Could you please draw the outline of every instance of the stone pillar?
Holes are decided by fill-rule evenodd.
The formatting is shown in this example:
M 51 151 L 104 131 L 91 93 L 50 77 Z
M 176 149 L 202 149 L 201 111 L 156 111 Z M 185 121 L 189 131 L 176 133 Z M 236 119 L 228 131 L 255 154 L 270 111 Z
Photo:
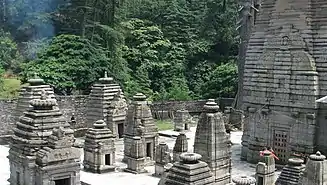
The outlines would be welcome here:
M 262 162 L 259 162 L 256 167 L 256 174 L 255 174 L 257 185 L 273 185 L 275 181 L 275 162 L 274 158 L 270 152 L 266 150 L 265 152 L 264 150 L 264 155 L 262 158 Z
M 187 138 L 185 134 L 186 133 L 180 133 L 177 138 L 175 142 L 175 144 L 173 150 L 173 161 L 176 162 L 180 160 L 179 157 L 181 154 L 188 151 L 188 143 Z
M 159 144 L 156 149 L 155 164 L 155 172 L 154 176 L 160 176 L 164 173 L 164 169 L 165 165 L 169 163 L 171 159 L 170 158 L 169 148 L 167 144 L 163 142 Z
M 234 184 L 235 182 L 235 185 L 252 185 L 256 183 L 256 182 L 255 178 L 246 176 L 236 176 L 238 177 L 233 177 L 232 180 Z
M 303 185 L 325 185 L 327 182 L 327 172 L 326 157 L 323 155 L 319 152 L 319 151 L 315 153 L 317 154 L 313 154 L 309 156 L 309 160 L 307 161 L 306 168 L 300 181 L 301 181 L 300 184 Z
M 202 155 L 202 159 L 207 163 L 215 177 L 215 181 L 216 185 L 225 185 L 231 182 L 230 174 L 231 168 L 231 148 L 230 135 L 226 133 L 225 125 L 223 116 L 221 112 L 219 112 L 219 107 L 212 98 L 203 106 L 203 111 L 200 116 L 196 131 L 194 145 L 194 152 Z
M 131 143 L 131 155 L 129 156 L 125 156 L 127 159 L 127 167 L 124 171 L 136 174 L 143 173 L 147 173 L 147 172 L 144 167 L 145 167 L 145 158 L 144 141 L 142 141 L 142 138 L 138 136 L 136 136 L 131 139 L 133 139 Z
M 296 185 L 300 184 L 299 181 L 302 174 L 305 168 L 305 165 L 302 163 L 305 162 L 301 159 L 297 158 L 292 158 L 288 160 L 288 163 L 283 169 L 275 184 L 276 185 Z

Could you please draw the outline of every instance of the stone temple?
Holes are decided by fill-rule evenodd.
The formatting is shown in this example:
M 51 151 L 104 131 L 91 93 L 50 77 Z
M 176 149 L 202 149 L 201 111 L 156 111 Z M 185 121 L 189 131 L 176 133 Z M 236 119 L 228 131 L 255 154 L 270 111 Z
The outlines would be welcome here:
M 231 148 L 230 135 L 226 133 L 225 125 L 222 113 L 218 111 L 219 107 L 213 100 L 209 100 L 204 106 L 204 109 L 200 116 L 195 136 L 194 147 L 194 152 L 202 155 L 202 160 L 207 163 L 211 170 L 215 179 L 215 185 L 225 185 L 231 182 Z
M 256 24 L 248 45 L 244 70 L 243 95 L 243 103 L 242 108 L 247 118 L 244 123 L 244 132 L 242 140 L 242 158 L 250 162 L 259 162 L 259 151 L 268 146 L 272 147 L 279 158 L 275 163 L 285 164 L 293 153 L 300 154 L 310 154 L 320 149 L 325 154 L 327 150 L 326 134 L 327 130 L 325 109 L 317 104 L 316 100 L 327 95 L 327 65 L 327 40 L 326 36 L 327 28 L 327 0 L 303 0 L 299 1 L 289 0 L 262 0 L 261 7 L 256 20 Z
M 114 98 L 115 94 L 116 94 L 120 91 L 122 93 L 121 87 L 117 84 L 115 83 L 113 78 L 107 76 L 107 72 L 105 72 L 105 74 L 104 78 L 100 78 L 98 82 L 93 85 L 91 89 L 91 92 L 88 99 L 88 103 L 86 107 L 87 112 L 86 113 L 86 123 L 88 124 L 89 128 L 93 128 L 93 123 L 97 121 L 98 120 L 104 120 L 107 124 L 108 122 L 107 117 L 109 112 L 110 106 Z M 124 131 L 119 131 L 122 132 Z
M 133 103 L 128 107 L 127 123 L 127 127 L 125 131 L 124 140 L 124 157 L 123 161 L 127 163 L 127 159 L 131 159 L 133 155 L 133 149 L 135 144 L 139 144 L 139 136 L 143 145 L 145 157 L 146 157 L 148 162 L 154 161 L 155 153 L 155 149 L 158 144 L 158 130 L 154 120 L 149 106 L 146 100 L 146 96 L 141 93 L 137 93 L 133 98 Z
M 51 144 L 53 148 L 49 148 L 49 150 L 54 150 L 60 146 L 57 147 L 54 143 L 49 142 L 49 137 L 51 137 L 53 129 L 61 127 L 64 129 L 69 129 L 69 124 L 62 115 L 61 111 L 56 108 L 57 104 L 56 100 L 51 98 L 47 97 L 46 92 L 42 90 L 41 99 L 35 99 L 31 101 L 32 109 L 30 109 L 21 116 L 16 124 L 16 126 L 13 130 L 14 134 L 12 138 L 12 142 L 10 144 L 9 156 L 8 156 L 10 167 L 10 180 L 9 178 L 10 185 L 24 184 L 25 185 L 32 185 L 39 184 L 38 180 L 39 176 L 36 178 L 37 162 L 37 155 L 40 160 L 38 165 L 44 165 L 48 161 L 43 161 L 42 158 L 41 153 L 38 153 L 41 149 L 48 150 L 47 148 L 42 148 Z M 67 167 L 56 166 L 58 167 L 56 171 L 46 173 L 47 175 L 58 176 L 62 173 L 61 169 Z M 69 150 L 66 150 L 63 154 L 59 153 L 64 157 Z M 52 165 L 56 162 L 58 161 L 51 161 Z M 51 155 L 47 157 L 49 162 Z M 43 167 L 39 171 L 39 172 L 43 169 Z M 65 177 L 68 174 L 64 174 Z M 41 177 L 44 179 L 47 177 Z

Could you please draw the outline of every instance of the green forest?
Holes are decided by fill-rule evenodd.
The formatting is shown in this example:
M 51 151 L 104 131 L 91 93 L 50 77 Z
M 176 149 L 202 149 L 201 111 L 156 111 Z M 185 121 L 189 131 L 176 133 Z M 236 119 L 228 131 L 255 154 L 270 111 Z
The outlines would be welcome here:
M 54 88 L 56 94 L 63 95 L 88 94 L 93 83 L 104 76 L 105 71 L 121 85 L 126 96 L 130 97 L 139 91 L 145 94 L 152 100 L 180 100 L 203 99 L 225 97 L 235 97 L 237 89 L 237 59 L 239 40 L 236 24 L 238 17 L 238 5 L 237 0 L 70 0 L 5 0 L 0 5 L 0 94 L 4 97 L 16 97 L 20 84 L 23 84 L 36 73 Z M 16 81 L 9 79 L 19 79 L 18 86 Z

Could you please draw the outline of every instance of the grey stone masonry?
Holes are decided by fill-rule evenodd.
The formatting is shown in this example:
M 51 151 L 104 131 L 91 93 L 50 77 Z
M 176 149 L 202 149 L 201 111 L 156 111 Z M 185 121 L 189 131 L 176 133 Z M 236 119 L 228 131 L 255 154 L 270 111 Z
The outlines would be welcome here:
M 124 96 L 123 97 L 122 91 L 119 90 L 114 96 L 114 98 L 109 106 L 109 109 L 107 118 L 107 122 L 110 129 L 117 138 L 122 138 L 124 134 L 124 129 L 126 126 L 127 110 L 128 108 L 127 103 Z
M 159 185 L 214 185 L 215 180 L 210 170 L 210 169 L 206 163 L 202 161 L 200 161 L 201 157 L 201 155 L 194 153 L 184 153 L 180 155 L 180 157 L 181 161 L 175 162 L 171 168 L 169 170 L 166 175 L 161 178 L 165 178 L 159 181 Z
M 155 148 L 158 144 L 158 130 L 154 120 L 152 117 L 151 111 L 146 100 L 146 96 L 141 93 L 137 93 L 133 98 L 134 99 L 132 103 L 128 108 L 127 123 L 124 136 L 124 157 L 123 161 L 126 162 L 126 157 L 133 155 L 131 148 L 133 148 L 134 136 L 140 136 L 142 142 L 147 163 L 153 164 L 155 153 Z
M 156 150 L 155 165 L 155 172 L 154 176 L 160 176 L 164 173 L 165 169 L 165 165 L 166 165 L 171 162 L 171 156 L 170 158 L 169 148 L 167 144 L 163 142 L 162 142 L 157 146 Z
M 302 159 L 296 158 L 291 158 L 290 157 L 289 162 L 283 169 L 275 184 L 278 185 L 296 185 L 300 184 L 300 178 L 302 174 L 305 169 L 304 161 Z
M 36 156 L 36 181 L 35 185 L 69 184 L 70 185 L 81 185 L 80 178 L 80 151 L 76 148 L 72 147 L 74 142 L 74 132 L 71 128 L 64 129 L 62 126 L 53 130 L 53 134 L 48 138 L 48 146 L 44 147 L 40 150 L 38 152 Z
M 10 185 L 24 184 L 25 185 L 35 185 L 35 167 L 36 153 L 44 146 L 48 146 L 48 139 L 52 134 L 53 129 L 60 127 L 69 128 L 69 124 L 64 118 L 61 111 L 56 108 L 57 104 L 56 100 L 48 97 L 47 96 L 45 91 L 42 90 L 41 99 L 35 99 L 30 102 L 33 108 L 24 113 L 24 116 L 19 117 L 19 122 L 16 123 L 16 127 L 12 129 L 14 133 L 12 140 L 10 144 L 10 148 L 8 157 L 10 165 Z
M 111 131 L 103 120 L 99 120 L 94 123 L 93 128 L 88 129 L 85 135 L 84 152 L 84 159 L 83 163 L 85 171 L 89 171 L 95 173 L 103 173 L 107 172 L 114 171 L 116 167 L 115 164 L 115 137 Z
M 143 173 L 147 173 L 147 170 L 145 170 L 145 157 L 144 142 L 142 138 L 138 136 L 134 136 L 132 139 L 131 144 L 130 142 L 131 146 L 129 149 L 130 151 L 130 155 L 128 156 L 126 156 L 127 162 L 127 167 L 124 171 L 137 174 Z
M 173 161 L 176 162 L 180 160 L 179 157 L 182 153 L 184 153 L 188 151 L 188 143 L 187 138 L 184 132 L 182 132 L 177 136 L 174 147 L 173 148 Z
M 252 177 L 245 176 L 243 175 L 244 176 L 240 176 L 234 177 L 232 178 L 232 182 L 236 183 L 234 184 L 237 185 L 252 185 L 256 183 L 256 179 Z
M 24 86 L 20 89 L 15 111 L 14 112 L 15 121 L 18 121 L 19 117 L 24 115 L 23 113 L 29 109 L 31 108 L 30 101 L 34 99 L 38 99 L 41 97 L 41 93 L 43 90 L 46 91 L 49 98 L 55 98 L 54 92 L 53 88 L 49 85 L 45 84 L 44 80 L 40 78 L 35 73 L 34 78 L 28 80 L 28 86 Z
M 244 69 L 243 90 L 243 103 L 242 108 L 246 117 L 244 121 L 244 134 L 242 140 L 243 147 L 241 157 L 245 160 L 255 163 L 260 160 L 258 153 L 263 147 L 272 146 L 280 160 L 275 163 L 286 164 L 292 153 L 312 154 L 316 149 L 316 143 L 324 145 L 326 140 L 319 141 L 317 126 L 323 124 L 318 121 L 320 116 L 318 112 L 319 108 L 315 100 L 327 94 L 327 43 L 326 33 L 327 29 L 327 1 L 321 0 L 303 0 L 299 1 L 287 0 L 262 0 L 255 27 L 248 44 Z
M 231 146 L 230 135 L 226 133 L 223 116 L 221 112 L 218 113 L 219 107 L 213 100 L 209 100 L 205 105 L 203 111 L 200 116 L 196 131 L 194 145 L 194 152 L 202 155 L 202 160 L 207 163 L 211 170 L 215 178 L 215 185 L 225 185 L 231 182 Z
M 108 123 L 106 119 L 107 119 L 108 114 L 110 105 L 114 98 L 114 95 L 118 93 L 119 91 L 122 92 L 121 87 L 117 84 L 115 83 L 113 78 L 107 76 L 107 72 L 105 72 L 104 78 L 100 78 L 99 81 L 92 86 L 91 91 L 89 95 L 88 102 L 86 106 L 86 124 L 90 127 L 88 128 L 92 128 L 94 122 L 98 120 L 103 120 Z
M 174 121 L 173 119 L 174 125 L 174 130 L 176 131 L 180 131 L 189 130 L 191 122 L 191 117 L 188 111 L 184 109 L 182 110 L 177 110 L 175 114 L 174 115 Z
M 263 155 L 261 161 L 263 162 L 259 162 L 256 167 L 256 174 L 255 174 L 257 185 L 273 185 L 275 181 L 275 161 L 270 151 L 266 150 L 263 153 Z
M 306 164 L 306 168 L 304 171 L 299 184 L 302 185 L 326 185 L 327 183 L 327 164 L 326 157 L 323 155 L 322 155 L 319 151 L 315 153 L 317 154 L 313 154 L 309 156 L 309 159 Z

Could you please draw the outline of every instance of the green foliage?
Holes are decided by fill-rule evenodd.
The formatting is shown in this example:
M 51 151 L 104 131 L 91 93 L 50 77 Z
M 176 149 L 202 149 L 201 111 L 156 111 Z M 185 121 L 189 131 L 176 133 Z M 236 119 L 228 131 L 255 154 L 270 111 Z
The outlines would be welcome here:
M 22 58 L 18 51 L 17 46 L 17 45 L 10 36 L 10 34 L 8 33 L 3 32 L 5 31 L 0 30 L 0 67 L 1 65 L 3 69 L 10 71 L 18 72 L 19 68 L 19 64 L 22 60 Z
M 17 43 L 7 37 L 0 36 L 0 49 L 1 49 L 1 39 L 5 40 L 3 48 L 7 50 L 0 50 L 0 62 L 8 62 L 13 64 L 4 64 L 5 69 L 16 68 L 7 66 L 19 66 L 20 60 L 14 53 L 18 53 L 16 48 L 22 48 L 22 52 L 27 60 L 23 65 L 24 70 L 22 74 L 25 80 L 33 73 L 37 72 L 49 83 L 55 87 L 56 93 L 65 94 L 70 94 L 75 90 L 87 93 L 91 84 L 95 82 L 102 75 L 105 70 L 122 85 L 126 96 L 130 97 L 139 92 L 146 94 L 152 100 L 187 100 L 192 99 L 215 98 L 222 96 L 232 97 L 236 92 L 234 72 L 235 65 L 228 61 L 234 61 L 237 55 L 238 47 L 237 33 L 235 28 L 237 16 L 237 0 L 196 0 L 192 1 L 178 0 L 77 0 L 66 1 L 62 0 L 53 1 L 51 5 L 45 0 L 28 0 L 27 4 L 20 0 L 11 2 L 7 7 L 0 3 L 0 11 L 8 7 L 9 19 L 0 16 L 1 27 L 10 32 Z M 8 59 L 1 61 L 1 51 Z M 47 39 L 51 35 L 56 36 L 51 40 Z M 37 58 L 31 61 L 27 61 L 32 58 Z M 37 57 L 34 53 L 39 53 Z
M 19 94 L 19 90 L 21 86 L 20 84 L 20 80 L 19 80 L 15 78 L 8 78 L 2 79 L 0 78 L 1 82 L 0 80 L 0 98 L 4 98 L 9 99 L 17 98 Z M 2 72 L 3 73 L 4 73 L 4 69 Z M 1 74 L 1 70 L 0 73 Z
M 205 83 L 203 84 L 202 89 L 203 97 L 205 98 L 218 97 L 231 97 L 231 98 L 235 97 L 237 89 L 237 65 L 233 62 L 228 62 L 230 63 L 222 64 L 216 67 L 214 71 L 212 71 L 209 75 L 209 80 Z
M 111 64 L 106 52 L 100 47 L 81 37 L 72 35 L 59 35 L 53 39 L 48 48 L 44 52 L 40 53 L 37 60 L 27 63 L 24 67 L 24 74 L 25 79 L 29 77 L 36 72 L 48 83 L 54 86 L 57 93 L 64 94 L 71 94 L 73 90 L 85 90 L 89 88 L 92 83 L 96 81 L 99 77 L 103 75 L 105 70 L 112 69 Z M 109 71 L 112 73 L 119 73 L 119 71 Z
M 157 120 L 156 122 L 156 126 L 157 126 L 159 131 L 168 130 L 172 130 L 174 127 L 172 122 L 168 120 Z

